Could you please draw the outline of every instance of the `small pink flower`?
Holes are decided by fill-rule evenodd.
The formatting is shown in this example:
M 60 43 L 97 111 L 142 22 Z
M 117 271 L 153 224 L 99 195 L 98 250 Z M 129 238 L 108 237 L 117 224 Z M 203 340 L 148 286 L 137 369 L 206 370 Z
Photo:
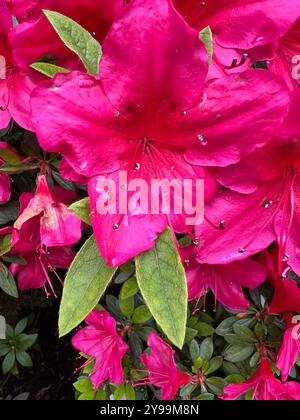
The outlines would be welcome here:
M 300 352 L 300 324 L 294 323 L 291 315 L 287 314 L 285 317 L 287 328 L 284 334 L 283 342 L 278 355 L 277 359 L 276 366 L 281 372 L 282 381 L 286 381 L 293 367 L 297 360 L 298 356 Z
M 92 382 L 95 390 L 99 388 L 103 382 L 109 378 L 112 383 L 120 385 L 123 381 L 123 376 L 122 359 L 128 348 L 127 344 L 122 340 L 116 329 L 116 321 L 105 311 L 101 311 L 94 309 L 88 316 L 85 321 L 87 326 L 76 333 L 72 340 L 72 345 L 79 351 L 95 359 L 95 365 L 91 377 Z
M 141 383 L 145 382 L 148 384 L 161 388 L 161 400 L 172 400 L 180 388 L 191 381 L 191 377 L 187 374 L 177 369 L 174 358 L 175 352 L 166 342 L 159 337 L 157 333 L 153 331 L 148 335 L 148 345 L 152 353 L 140 356 L 142 363 L 146 366 L 148 373 L 148 378 L 141 379 Z
M 243 310 L 249 308 L 249 303 L 245 297 L 243 291 L 243 287 L 255 289 L 266 280 L 266 270 L 262 265 L 249 259 L 238 261 L 223 265 L 219 264 L 211 265 L 198 263 L 196 257 L 196 246 L 189 246 L 181 250 L 186 263 L 186 269 L 188 284 L 189 300 L 193 300 L 198 299 L 207 293 L 208 289 L 211 289 L 215 296 L 216 302 L 219 301 L 227 307 L 233 310 Z
M 300 396 L 300 384 L 296 382 L 290 382 L 282 383 L 275 378 L 270 363 L 267 359 L 263 359 L 258 369 L 254 375 L 246 381 L 241 384 L 227 385 L 224 390 L 224 395 L 219 398 L 226 400 L 235 400 L 248 392 L 248 391 L 253 390 L 253 394 L 252 399 L 265 401 L 268 400 L 299 400 Z
M 72 245 L 80 240 L 81 236 L 81 221 L 75 214 L 68 210 L 67 206 L 58 200 L 50 190 L 47 179 L 45 175 L 39 175 L 38 178 L 36 191 L 34 195 L 30 200 L 27 206 L 20 214 L 13 227 L 20 232 L 24 224 L 31 219 L 39 217 L 40 225 L 40 235 L 42 244 L 48 247 Z

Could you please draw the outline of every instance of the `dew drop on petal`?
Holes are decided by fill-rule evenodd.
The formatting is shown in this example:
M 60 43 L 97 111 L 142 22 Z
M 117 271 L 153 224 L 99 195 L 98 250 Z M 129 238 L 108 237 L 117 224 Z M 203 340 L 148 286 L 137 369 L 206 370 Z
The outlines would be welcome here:
M 115 230 L 118 230 L 119 228 L 119 224 L 115 223 L 113 226 L 114 231 Z
M 201 145 L 205 146 L 209 143 L 205 140 L 205 136 L 202 134 L 198 134 L 197 137 L 198 140 Z
M 134 168 L 136 171 L 140 170 L 140 165 L 141 167 L 140 163 L 135 163 Z
M 241 248 L 237 251 L 241 254 L 245 253 L 245 249 L 243 248 Z
M 85 161 L 80 165 L 80 169 L 83 170 L 87 168 L 88 164 L 88 163 L 89 162 Z
M 262 205 L 262 207 L 267 209 L 268 208 L 273 204 L 273 201 L 271 200 L 265 200 Z
M 190 260 L 186 259 L 185 261 L 185 265 L 188 267 L 190 264 Z
M 193 241 L 193 243 L 196 247 L 197 246 L 200 244 L 200 238 L 199 237 L 195 237 Z
M 284 254 L 282 257 L 282 261 L 285 262 L 287 262 L 289 260 L 290 256 L 288 254 Z

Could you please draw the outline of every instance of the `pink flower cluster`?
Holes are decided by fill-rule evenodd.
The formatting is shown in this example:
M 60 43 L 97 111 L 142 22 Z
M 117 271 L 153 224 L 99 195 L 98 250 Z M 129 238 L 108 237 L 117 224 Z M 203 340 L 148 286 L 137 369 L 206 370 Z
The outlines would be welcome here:
M 158 236 L 169 224 L 174 234 L 190 234 L 193 244 L 180 250 L 186 269 L 190 300 L 200 299 L 210 288 L 218 301 L 234 311 L 246 310 L 249 305 L 242 288 L 256 289 L 268 277 L 274 288 L 274 297 L 268 308 L 270 314 L 284 314 L 287 328 L 276 364 L 282 375 L 282 383 L 275 378 L 267 354 L 262 354 L 258 371 L 244 384 L 226 386 L 223 399 L 234 399 L 252 389 L 255 399 L 300 399 L 300 384 L 286 381 L 298 355 L 300 342 L 293 334 L 292 316 L 300 313 L 300 291 L 295 281 L 288 277 L 290 270 L 300 276 L 300 68 L 300 0 L 209 0 L 202 2 L 195 0 L 0 0 L 0 54 L 5 60 L 5 78 L 0 78 L 0 128 L 5 128 L 12 117 L 22 128 L 35 132 L 44 152 L 60 154 L 63 158 L 60 168 L 63 178 L 87 185 L 91 204 L 91 221 L 100 252 L 107 264 L 116 267 L 154 246 Z M 54 291 L 47 271 L 68 267 L 73 259 L 72 245 L 81 239 L 81 222 L 66 206 L 76 198 L 61 189 L 50 190 L 46 171 L 40 171 L 35 195 L 25 193 L 20 197 L 21 211 L 12 231 L 13 252 L 26 260 L 26 266 L 13 264 L 11 271 L 17 275 L 21 290 L 44 287 Z M 152 178 L 205 179 L 205 221 L 194 229 L 185 225 L 182 214 L 100 215 L 96 204 L 103 193 L 97 185 L 103 176 L 117 183 L 119 171 L 127 171 L 129 181 L 140 177 L 150 184 Z M 95 310 L 86 319 L 88 325 L 74 336 L 73 346 L 97 361 L 91 378 L 96 389 L 108 378 L 115 384 L 123 383 L 122 360 L 128 348 L 118 333 L 115 321 L 108 313 Z M 172 399 L 182 385 L 195 381 L 194 377 L 177 369 L 173 350 L 154 332 L 147 337 L 151 353 L 140 357 L 149 374 L 144 382 L 160 387 L 163 399 Z M 88 74 L 76 55 L 64 45 L 43 13 L 44 9 L 56 11 L 73 19 L 89 31 L 102 46 L 99 77 Z M 29 66 L 43 57 L 70 71 L 49 79 Z M 209 63 L 207 48 L 198 33 L 209 25 L 213 36 L 213 55 Z M 0 203 L 8 202 L 10 196 L 9 176 L 0 174 Z M 259 61 L 265 68 L 256 68 Z

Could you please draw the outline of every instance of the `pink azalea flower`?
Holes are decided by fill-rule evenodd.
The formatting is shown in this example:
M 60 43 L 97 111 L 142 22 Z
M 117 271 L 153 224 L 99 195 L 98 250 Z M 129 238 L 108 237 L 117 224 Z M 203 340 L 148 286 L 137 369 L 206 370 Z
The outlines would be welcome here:
M 95 365 L 91 377 L 92 382 L 95 390 L 99 388 L 104 381 L 108 379 L 115 384 L 119 384 L 123 383 L 123 376 L 122 359 L 128 348 L 127 344 L 122 340 L 116 328 L 116 321 L 105 311 L 101 311 L 94 309 L 88 316 L 85 321 L 87 326 L 78 331 L 72 339 L 72 345 L 78 350 L 95 359 Z
M 38 178 L 36 191 L 34 195 L 30 200 L 27 206 L 20 214 L 13 227 L 18 231 L 21 231 L 24 224 L 31 219 L 38 219 L 40 224 L 40 235 L 42 244 L 48 247 L 72 245 L 80 240 L 81 236 L 81 221 L 75 214 L 68 210 L 67 206 L 58 200 L 50 190 L 47 179 L 45 175 L 39 175 Z
M 298 356 L 300 352 L 300 324 L 293 323 L 291 315 L 287 314 L 285 317 L 287 328 L 284 334 L 283 342 L 278 355 L 277 358 L 276 366 L 281 372 L 282 381 L 286 381 L 291 371 L 297 360 Z
M 18 283 L 20 290 L 37 289 L 44 287 L 47 297 L 49 294 L 47 286 L 55 297 L 56 295 L 49 274 L 49 270 L 61 281 L 56 271 L 57 268 L 64 269 L 68 269 L 75 255 L 70 246 L 54 246 L 48 247 L 43 244 L 41 237 L 41 217 L 39 214 L 30 218 L 22 224 L 20 230 L 13 229 L 12 238 L 12 254 L 21 256 L 26 261 L 26 265 L 12 263 L 10 269 L 13 274 L 18 276 Z M 29 193 L 23 193 L 20 197 L 20 216 L 27 209 L 34 196 Z M 55 190 L 56 195 L 63 201 L 66 201 L 70 194 L 62 191 L 60 187 Z
M 227 385 L 224 390 L 224 395 L 220 397 L 225 400 L 235 400 L 248 392 L 248 391 L 253 390 L 253 394 L 252 399 L 265 401 L 276 400 L 299 400 L 300 396 L 300 384 L 296 382 L 290 382 L 282 383 L 275 378 L 269 360 L 263 359 L 256 373 L 249 379 L 241 384 Z
M 210 0 L 201 2 L 197 0 L 173 0 L 173 2 L 179 12 L 193 28 L 199 31 L 209 25 L 214 35 L 214 62 L 215 66 L 221 72 L 227 69 L 241 66 L 250 57 L 248 67 L 255 61 L 266 59 L 266 56 L 258 56 L 257 50 L 264 49 L 265 54 L 270 43 L 275 42 L 288 31 L 295 21 L 299 16 L 300 0 L 295 0 L 287 2 L 282 0 L 263 0 L 259 1 L 247 0 Z
M 148 343 L 151 353 L 149 354 L 144 354 L 140 356 L 142 363 L 146 366 L 148 374 L 148 379 L 142 378 L 141 381 L 154 386 L 161 388 L 161 400 L 172 400 L 182 386 L 192 381 L 191 378 L 188 374 L 184 373 L 177 369 L 174 358 L 175 352 L 165 341 L 161 339 L 155 331 L 152 331 L 148 337 Z
M 263 250 L 276 240 L 279 245 L 278 268 L 281 275 L 285 269 L 285 264 L 287 260 L 289 265 L 295 272 L 300 274 L 300 255 L 298 251 L 300 244 L 299 230 L 300 226 L 300 142 L 299 138 L 300 132 L 297 122 L 300 103 L 300 94 L 296 92 L 293 99 L 290 114 L 278 135 L 281 141 L 275 140 L 263 148 L 244 158 L 238 163 L 218 171 L 217 178 L 221 184 L 231 190 L 220 190 L 213 200 L 206 208 L 206 216 L 214 224 L 218 226 L 221 220 L 225 224 L 225 230 L 216 229 L 207 223 L 199 227 L 196 233 L 202 240 L 198 250 L 198 262 L 212 264 L 229 262 L 247 257 Z
M 266 271 L 262 265 L 249 259 L 234 262 L 229 264 L 221 265 L 217 265 L 199 264 L 195 258 L 196 246 L 189 246 L 181 250 L 186 262 L 186 269 L 188 284 L 189 300 L 193 300 L 198 299 L 207 293 L 208 289 L 211 289 L 215 296 L 216 302 L 219 301 L 224 305 L 233 310 L 243 310 L 249 308 L 249 303 L 245 297 L 243 291 L 243 287 L 255 289 L 266 280 Z
M 81 176 L 88 177 L 92 211 L 92 222 L 100 251 L 109 264 L 118 265 L 153 246 L 158 234 L 164 230 L 167 224 L 182 225 L 182 217 L 168 217 L 164 214 L 154 215 L 100 215 L 97 209 L 97 202 L 104 196 L 99 184 L 105 177 L 117 182 L 119 170 L 127 171 L 129 181 L 142 178 L 149 184 L 152 179 L 205 179 L 206 201 L 211 199 L 215 191 L 215 183 L 210 171 L 198 165 L 225 166 L 237 161 L 244 155 L 267 143 L 285 115 L 288 98 L 285 85 L 267 72 L 255 70 L 205 83 L 208 68 L 206 51 L 196 32 L 190 29 L 173 8 L 170 0 L 134 0 L 115 22 L 103 45 L 103 54 L 100 67 L 100 80 L 78 73 L 74 73 L 57 77 L 54 82 L 55 89 L 49 89 L 49 84 L 40 85 L 32 97 L 32 110 L 40 143 L 45 150 L 61 153 L 73 169 Z

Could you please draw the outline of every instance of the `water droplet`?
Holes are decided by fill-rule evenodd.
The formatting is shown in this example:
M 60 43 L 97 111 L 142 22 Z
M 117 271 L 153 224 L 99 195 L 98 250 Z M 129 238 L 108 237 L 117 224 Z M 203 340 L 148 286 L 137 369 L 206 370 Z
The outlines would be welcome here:
M 140 165 L 141 167 L 140 163 L 135 163 L 134 168 L 136 171 L 140 170 Z
M 262 207 L 267 209 L 268 208 L 273 204 L 273 201 L 271 200 L 265 200 L 262 205 Z
M 120 188 L 122 189 L 120 190 L 126 190 L 127 186 L 127 184 L 122 184 Z
M 245 253 L 245 249 L 243 248 L 241 248 L 237 251 L 242 254 Z
M 92 32 L 92 34 L 95 38 L 96 35 L 96 32 Z
M 88 163 L 89 162 L 85 161 L 80 165 L 80 169 L 83 170 L 87 168 L 88 164 Z
M 186 116 L 188 113 L 188 112 L 189 111 L 185 110 L 181 113 Z
M 185 265 L 188 267 L 190 264 L 190 260 L 186 259 L 185 261 Z
M 264 40 L 264 37 L 260 36 L 256 38 L 255 41 L 256 43 L 260 43 L 261 42 Z
M 114 116 L 115 118 L 119 118 L 120 116 L 120 112 L 119 111 L 115 111 Z
M 114 231 L 115 230 L 118 230 L 119 228 L 119 224 L 115 223 L 113 226 Z
M 205 140 L 205 136 L 203 134 L 199 134 L 198 133 L 197 138 L 201 145 L 205 146 L 209 143 Z
M 225 227 L 225 220 L 221 220 L 219 224 L 219 228 L 223 230 Z
M 282 261 L 285 262 L 287 262 L 289 260 L 290 256 L 288 254 L 284 254 L 282 257 Z
M 175 166 L 171 166 L 171 171 L 174 171 L 175 170 Z
M 193 243 L 196 247 L 197 246 L 200 244 L 200 238 L 199 237 L 195 237 L 193 241 Z
M 200 3 L 200 7 L 204 8 L 206 6 L 206 2 L 205 1 L 201 1 Z

